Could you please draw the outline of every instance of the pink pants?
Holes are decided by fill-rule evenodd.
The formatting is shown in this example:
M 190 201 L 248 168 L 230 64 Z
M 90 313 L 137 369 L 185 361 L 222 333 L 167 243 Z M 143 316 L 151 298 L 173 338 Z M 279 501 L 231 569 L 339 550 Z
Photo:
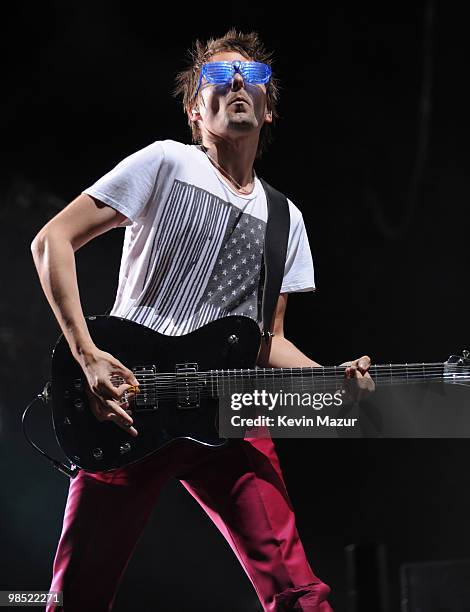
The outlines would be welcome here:
M 64 607 L 48 605 L 47 612 L 54 610 L 100 612 L 111 610 L 120 580 L 152 510 L 162 485 L 171 477 L 177 477 L 209 516 L 226 539 L 249 577 L 266 612 L 296 611 L 332 612 L 326 599 L 331 589 L 315 576 L 308 562 L 295 525 L 295 519 L 272 440 L 268 439 L 233 440 L 224 449 L 212 450 L 180 441 L 139 463 L 105 473 L 93 474 L 83 471 L 71 482 L 65 512 L 62 532 L 54 562 L 51 591 L 63 591 Z

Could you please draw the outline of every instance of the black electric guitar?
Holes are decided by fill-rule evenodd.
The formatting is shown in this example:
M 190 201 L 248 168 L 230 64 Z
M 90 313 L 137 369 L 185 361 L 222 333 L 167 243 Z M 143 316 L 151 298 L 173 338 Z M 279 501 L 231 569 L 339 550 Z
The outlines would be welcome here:
M 136 439 L 110 421 L 98 422 L 89 407 L 85 388 L 86 380 L 80 367 L 73 357 L 64 336 L 60 337 L 53 351 L 51 389 L 54 430 L 61 448 L 72 463 L 90 472 L 105 471 L 138 461 L 177 439 L 183 439 L 215 448 L 226 443 L 226 439 L 220 438 L 217 429 L 219 397 L 255 389 L 318 392 L 333 391 L 341 388 L 344 375 L 344 367 L 290 368 L 255 368 L 261 337 L 259 325 L 247 316 L 232 316 L 219 319 L 183 336 L 166 336 L 129 320 L 111 316 L 87 316 L 88 327 L 96 345 L 114 356 L 133 371 L 139 383 L 139 392 L 131 398 L 130 408 L 138 435 Z M 447 362 L 372 366 L 369 371 L 376 384 L 414 383 L 433 380 L 463 383 L 470 380 L 468 353 L 462 357 L 452 356 Z M 125 381 L 115 376 L 114 384 L 118 386 Z

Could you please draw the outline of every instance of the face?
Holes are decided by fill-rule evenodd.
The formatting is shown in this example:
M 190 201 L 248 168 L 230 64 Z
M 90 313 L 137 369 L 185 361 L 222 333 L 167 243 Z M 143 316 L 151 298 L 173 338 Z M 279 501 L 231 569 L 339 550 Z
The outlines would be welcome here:
M 267 109 L 266 85 L 245 83 L 241 74 L 236 72 L 231 82 L 221 85 L 209 83 L 203 78 L 193 109 L 197 107 L 197 112 L 189 113 L 192 121 L 199 121 L 199 126 L 203 134 L 207 132 L 220 137 L 228 137 L 251 132 L 259 133 L 264 122 L 272 123 L 272 114 Z M 220 52 L 210 58 L 209 62 L 238 60 L 249 61 L 246 57 L 237 52 Z

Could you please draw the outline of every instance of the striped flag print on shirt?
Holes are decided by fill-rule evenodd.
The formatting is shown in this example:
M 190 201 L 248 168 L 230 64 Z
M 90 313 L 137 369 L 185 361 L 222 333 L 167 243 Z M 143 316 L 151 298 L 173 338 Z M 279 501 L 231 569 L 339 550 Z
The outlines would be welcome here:
M 260 311 L 260 296 L 259 285 L 266 223 L 230 203 L 199 187 L 176 180 L 156 222 L 156 229 L 142 291 L 137 301 L 124 316 L 167 335 L 179 335 L 188 333 L 215 319 L 234 314 L 245 315 L 259 321 Z

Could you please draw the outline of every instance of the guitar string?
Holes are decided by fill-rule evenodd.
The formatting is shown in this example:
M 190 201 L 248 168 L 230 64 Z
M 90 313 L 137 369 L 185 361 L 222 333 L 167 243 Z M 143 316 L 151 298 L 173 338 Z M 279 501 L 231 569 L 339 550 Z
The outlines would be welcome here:
M 159 378 L 147 381 L 141 381 L 138 386 L 139 390 L 154 388 L 161 388 L 177 386 L 181 387 L 194 384 L 200 385 L 211 384 L 217 381 L 238 383 L 245 382 L 249 383 L 256 382 L 271 382 L 275 381 L 299 383 L 310 383 L 315 384 L 319 382 L 327 382 L 329 383 L 342 380 L 354 380 L 345 378 L 344 375 L 319 377 L 297 376 L 286 377 L 276 376 L 248 376 L 241 374 L 237 376 L 234 372 L 234 375 L 228 376 L 221 376 L 213 375 L 207 376 L 201 375 L 191 380 L 186 379 L 182 380 L 177 377 Z M 388 380 L 392 381 L 397 380 L 423 380 L 441 378 L 444 380 L 462 379 L 466 379 L 470 377 L 470 373 L 448 372 L 435 371 L 437 372 L 423 374 L 418 372 L 414 373 L 406 373 L 400 374 L 396 373 L 392 376 L 383 375 L 371 376 L 370 379 L 380 382 Z M 116 388 L 126 383 L 116 381 Z
M 190 389 L 194 390 L 205 391 L 205 387 L 199 383 L 195 383 L 191 385 L 186 385 L 186 389 L 177 389 L 175 385 L 165 387 L 152 385 L 146 388 L 151 389 L 160 395 L 166 391 L 173 391 L 177 394 L 183 395 L 185 391 Z M 424 382 L 441 381 L 442 379 L 439 375 L 432 377 L 428 377 L 398 378 L 392 381 L 386 379 L 377 381 L 376 382 L 383 384 L 419 383 Z M 248 390 L 254 387 L 251 383 L 260 383 L 265 387 L 273 390 L 279 388 L 279 385 L 273 386 L 269 385 L 274 381 L 262 380 L 256 381 L 236 381 L 239 385 L 222 385 L 229 387 L 233 386 L 235 390 L 240 387 Z M 322 383 L 320 380 L 317 385 L 313 385 L 313 388 L 331 388 L 331 384 Z M 470 376 L 449 379 L 451 382 L 466 381 L 470 381 Z M 298 389 L 298 385 L 291 384 L 286 379 L 282 387 L 289 388 Z M 337 380 L 339 386 L 344 380 Z M 130 397 L 138 397 L 139 393 L 136 395 Z M 223 383 L 226 381 L 219 381 Z M 305 381 L 299 381 L 303 383 Z M 307 389 L 302 390 L 307 391 Z
M 199 381 L 192 381 L 192 384 L 186 384 L 184 389 L 179 389 L 174 385 L 163 387 L 154 383 L 149 387 L 153 390 L 153 395 L 145 396 L 149 399 L 157 399 L 162 400 L 174 397 L 189 397 L 191 393 L 198 392 L 200 396 L 206 397 L 214 397 L 214 387 L 211 391 L 203 387 L 199 387 Z M 417 383 L 435 380 L 442 380 L 442 375 L 440 371 L 438 374 L 428 376 L 420 375 L 401 377 L 396 376 L 391 380 L 388 376 L 381 380 L 377 379 L 376 381 L 386 385 L 405 383 Z M 255 382 L 261 383 L 268 389 L 278 388 L 278 386 L 272 387 L 269 385 L 274 381 L 267 379 L 247 380 L 245 377 L 244 381 L 239 379 L 235 382 L 242 382 L 250 383 L 249 387 L 242 386 L 242 390 L 253 390 L 252 383 Z M 460 374 L 456 377 L 453 373 L 450 378 L 452 382 L 463 380 L 467 380 L 470 377 Z M 216 379 L 216 382 L 222 381 L 222 391 L 225 391 L 225 379 Z M 319 383 L 316 388 L 326 387 L 327 385 Z M 229 378 L 228 390 L 230 393 L 231 389 L 230 380 Z M 132 396 L 131 399 L 135 397 L 138 402 L 139 394 Z M 289 380 L 282 381 L 289 387 Z M 220 386 L 217 384 L 217 391 L 220 391 Z M 340 382 L 336 379 L 335 382 Z
M 236 374 L 256 377 L 264 374 L 270 376 L 284 376 L 288 375 L 313 376 L 318 377 L 342 374 L 347 366 L 329 366 L 321 367 L 283 368 L 241 368 L 201 371 L 195 371 L 194 373 L 176 372 L 158 372 L 146 374 L 135 373 L 137 378 L 145 379 L 158 377 L 160 379 L 169 378 L 197 376 L 205 376 L 232 377 Z M 470 367 L 457 364 L 437 363 L 424 363 L 420 364 L 374 365 L 369 368 L 369 373 L 376 375 L 391 376 L 403 370 L 408 372 L 419 371 L 425 374 L 438 370 L 445 373 L 460 372 L 466 372 L 470 373 Z M 119 373 L 111 376 L 123 380 Z
M 155 388 L 162 389 L 166 387 L 211 384 L 218 381 L 224 382 L 226 381 L 235 383 L 246 382 L 250 383 L 255 382 L 266 383 L 280 380 L 287 383 L 291 380 L 293 382 L 308 382 L 315 383 L 319 381 L 326 382 L 345 380 L 343 375 L 314 376 L 310 377 L 305 375 L 286 377 L 281 377 L 275 374 L 270 376 L 266 375 L 246 376 L 241 371 L 237 377 L 236 371 L 231 374 L 224 374 L 223 376 L 215 374 L 204 375 L 200 374 L 193 379 L 181 379 L 174 375 L 153 377 L 149 380 L 141 380 L 139 384 L 139 390 Z M 408 381 L 437 379 L 441 378 L 444 380 L 454 380 L 458 379 L 465 380 L 469 377 L 469 373 L 460 371 L 444 371 L 440 368 L 431 372 L 412 372 L 408 371 L 391 375 L 383 374 L 370 376 L 372 379 L 379 383 L 387 380 L 394 381 Z M 124 383 L 124 379 L 117 379 L 115 378 L 111 380 L 118 386 Z
M 153 375 L 147 379 L 141 378 L 139 385 L 140 390 L 153 387 L 162 388 L 168 386 L 209 383 L 226 380 L 235 382 L 248 381 L 261 381 L 265 382 L 280 379 L 287 382 L 290 380 L 295 381 L 316 382 L 316 380 L 327 381 L 336 380 L 345 378 L 342 370 L 333 373 L 317 372 L 291 372 L 289 377 L 286 372 L 281 373 L 265 371 L 257 372 L 249 372 L 241 370 L 219 372 L 213 371 L 208 373 L 200 372 L 193 378 L 183 378 L 174 373 L 165 373 Z M 379 382 L 386 380 L 408 380 L 415 379 L 424 380 L 438 376 L 444 379 L 467 378 L 470 373 L 463 370 L 437 367 L 432 369 L 428 368 L 425 372 L 418 368 L 392 372 L 371 372 L 371 378 Z M 124 384 L 124 378 L 114 376 L 111 380 L 117 385 Z
M 177 398 L 182 401 L 191 399 L 191 395 L 184 395 L 175 391 L 169 391 L 165 393 L 158 393 L 156 396 L 147 398 L 147 403 L 158 402 Z M 205 391 L 198 390 L 198 398 L 217 398 L 230 396 L 233 391 L 233 389 L 223 387 L 223 388 L 218 387 L 217 392 L 212 393 Z M 131 397 L 132 404 L 138 408 L 145 408 L 145 405 L 139 404 L 139 401 L 134 402 Z M 290 391 L 282 390 L 286 393 L 294 393 L 294 390 Z M 418 384 L 423 381 L 417 380 L 413 383 Z M 240 388 L 244 391 L 252 391 L 252 389 L 246 389 Z M 405 383 L 408 381 L 404 380 L 401 382 Z M 305 388 L 302 393 L 306 393 Z M 240 387 L 236 388 L 239 392 Z M 269 391 L 269 387 L 265 390 Z M 192 398 L 194 402 L 196 398 Z M 385 386 L 388 386 L 386 382 Z
M 182 388 L 175 385 L 157 385 L 153 384 L 138 388 L 141 390 L 136 394 L 130 394 L 129 398 L 156 395 L 162 397 L 169 392 L 172 394 L 183 396 L 186 392 L 192 392 L 196 391 L 212 395 L 211 390 L 207 390 L 206 385 L 196 381 Z M 233 388 L 234 392 L 240 389 L 246 390 L 257 389 L 260 387 L 271 390 L 275 390 L 280 388 L 276 381 L 263 380 L 251 381 L 235 381 L 225 384 L 226 381 L 220 379 L 214 380 L 210 386 L 214 389 L 221 386 L 229 388 Z M 377 380 L 373 381 L 380 386 L 389 385 L 411 384 L 437 381 L 454 383 L 470 381 L 470 377 L 466 376 L 448 378 L 443 380 L 441 376 L 427 377 L 416 377 L 403 377 L 392 380 L 387 379 Z M 334 381 L 318 381 L 313 383 L 309 381 L 308 389 L 303 387 L 304 381 L 300 381 L 302 390 L 306 392 L 310 389 L 314 390 L 321 389 L 329 389 L 342 387 L 343 379 L 339 379 Z M 283 380 L 282 388 L 299 390 L 299 386 L 298 381 L 291 381 Z
M 312 380 L 316 378 L 327 379 L 342 377 L 345 366 L 329 366 L 316 368 L 270 368 L 232 369 L 201 371 L 188 374 L 175 372 L 156 372 L 145 374 L 136 374 L 140 380 L 139 387 L 146 386 L 164 386 L 164 382 L 174 384 L 187 384 L 195 382 L 230 379 L 239 381 L 241 379 L 255 380 L 264 379 L 271 380 L 277 378 L 307 379 Z M 420 364 L 374 365 L 369 370 L 370 376 L 378 380 L 387 378 L 396 379 L 401 375 L 406 375 L 407 378 L 415 377 L 417 372 L 420 378 L 427 378 L 437 372 L 445 378 L 453 378 L 457 375 L 461 376 L 467 374 L 467 367 L 458 364 L 438 363 L 422 363 Z M 124 384 L 124 378 L 117 374 L 110 377 L 115 384 Z

